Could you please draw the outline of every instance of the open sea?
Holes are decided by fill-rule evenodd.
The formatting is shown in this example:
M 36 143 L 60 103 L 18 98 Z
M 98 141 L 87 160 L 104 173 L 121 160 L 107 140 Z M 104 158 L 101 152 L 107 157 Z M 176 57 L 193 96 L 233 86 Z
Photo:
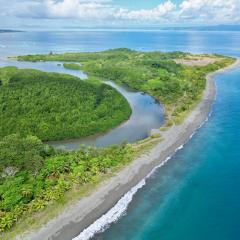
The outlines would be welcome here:
M 198 130 L 191 140 L 170 159 L 165 165 L 158 169 L 146 180 L 146 184 L 136 192 L 122 217 L 112 224 L 102 233 L 95 235 L 94 240 L 204 240 L 240 240 L 240 234 L 240 69 L 236 69 L 216 76 L 217 94 L 211 116 L 202 128 Z M 32 53 L 64 52 L 75 51 L 93 51 L 119 47 L 126 47 L 139 50 L 184 51 L 196 53 L 218 53 L 240 57 L 240 32 L 208 32 L 186 31 L 137 31 L 133 32 L 105 31 L 87 31 L 85 32 L 42 32 L 8 33 L 0 34 L 0 59 L 5 56 Z

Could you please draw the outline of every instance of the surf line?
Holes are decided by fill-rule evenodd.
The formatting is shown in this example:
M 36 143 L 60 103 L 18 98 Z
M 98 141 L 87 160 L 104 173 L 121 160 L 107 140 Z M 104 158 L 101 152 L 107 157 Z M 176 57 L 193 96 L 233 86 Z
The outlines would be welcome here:
M 107 213 L 103 215 L 88 227 L 81 232 L 78 236 L 72 239 L 73 240 L 88 240 L 92 238 L 96 234 L 104 232 L 107 228 L 109 228 L 111 224 L 117 222 L 120 218 L 126 214 L 127 210 L 128 207 L 137 191 L 146 185 L 146 180 L 152 176 L 156 171 L 158 169 L 165 165 L 174 155 L 175 153 L 184 148 L 184 145 L 189 142 L 189 141 L 198 131 L 209 119 L 212 114 L 212 110 L 205 120 L 206 121 L 203 121 L 201 125 L 195 129 L 193 133 L 189 136 L 188 140 L 183 144 L 176 148 L 173 154 L 169 156 L 163 161 L 158 165 L 152 169 L 150 173 L 144 178 L 121 198 Z

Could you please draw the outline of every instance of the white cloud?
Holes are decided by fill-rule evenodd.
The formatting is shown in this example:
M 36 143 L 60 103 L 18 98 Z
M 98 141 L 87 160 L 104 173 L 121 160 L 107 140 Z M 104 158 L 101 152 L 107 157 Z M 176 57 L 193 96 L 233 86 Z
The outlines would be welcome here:
M 67 0 L 59 1 L 49 0 L 45 0 L 44 4 L 46 9 L 46 16 L 50 18 L 66 18 L 89 19 L 107 19 L 111 18 L 117 20 L 117 19 L 122 20 L 151 21 L 155 21 L 160 19 L 165 16 L 169 13 L 177 7 L 171 1 L 167 1 L 164 3 L 157 6 L 156 8 L 150 9 L 133 10 L 131 11 L 127 9 L 114 7 L 111 1 L 97 0 L 90 1 L 86 0 Z
M 112 12 L 114 9 L 110 4 L 109 6 L 109 1 L 99 0 L 94 0 L 90 1 L 86 0 L 67 0 L 59 1 L 49 0 L 45 0 L 44 5 L 46 8 L 46 16 L 50 18 L 66 18 L 89 19 L 105 19 L 111 16 L 112 16 Z
M 148 23 L 159 23 L 159 24 L 167 22 L 178 23 L 204 23 L 208 24 L 215 23 L 240 23 L 240 0 L 182 0 L 182 3 L 177 5 L 172 2 L 172 0 L 168 0 L 151 9 L 130 10 L 126 8 L 117 7 L 112 0 L 33 0 L 12 0 L 16 3 L 13 5 L 7 2 L 0 7 L 0 10 L 3 9 L 4 15 L 11 15 L 28 18 L 57 19 L 74 19 L 84 21 L 101 22 L 108 21 L 108 23 L 127 21 L 130 23 L 138 22 L 147 24 Z
M 200 22 L 204 22 L 204 21 L 212 23 L 231 22 L 235 22 L 240 21 L 240 0 L 184 0 L 180 5 L 180 9 L 178 13 L 178 18 L 181 20 L 185 20 L 189 21 L 190 20 Z
M 164 22 L 168 21 L 175 22 L 181 22 L 192 21 L 201 22 L 205 21 L 209 23 L 222 22 L 235 22 L 240 20 L 240 0 L 185 0 L 178 6 L 170 0 L 168 0 L 154 8 L 150 9 L 131 10 L 124 8 L 119 8 L 115 7 L 112 1 L 108 0 L 63 0 L 59 1 L 53 0 L 45 0 L 44 4 L 46 11 L 46 17 L 53 18 L 64 18 L 89 19 L 97 19 L 102 20 L 106 19 L 135 21 L 142 22 Z
M 150 21 L 156 21 L 161 19 L 164 17 L 165 17 L 176 9 L 176 5 L 174 4 L 170 1 L 166 1 L 166 2 L 157 6 L 156 8 L 150 9 L 133 10 L 131 11 L 127 9 L 120 9 L 115 13 L 115 17 L 118 18 L 126 20 L 127 18 L 127 20 Z

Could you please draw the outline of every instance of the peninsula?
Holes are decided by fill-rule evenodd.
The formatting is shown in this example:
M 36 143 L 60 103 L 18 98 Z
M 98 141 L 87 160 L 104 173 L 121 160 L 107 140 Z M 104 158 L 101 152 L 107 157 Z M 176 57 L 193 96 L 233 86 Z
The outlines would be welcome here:
M 76 53 L 20 56 L 17 60 L 26 61 L 53 61 L 72 62 L 64 65 L 74 69 L 79 67 L 99 84 L 104 80 L 112 80 L 119 84 L 125 84 L 134 89 L 148 93 L 163 103 L 165 107 L 166 123 L 161 129 L 155 130 L 150 138 L 134 144 L 124 144 L 101 149 L 83 147 L 81 150 L 72 152 L 58 152 L 44 144 L 38 138 L 14 132 L 9 135 L 3 134 L 0 144 L 1 151 L 5 154 L 3 159 L 7 159 L 1 167 L 0 206 L 1 221 L 0 228 L 3 237 L 11 239 L 17 236 L 18 239 L 71 239 L 77 235 L 105 213 L 128 191 L 142 180 L 153 168 L 162 164 L 181 146 L 191 137 L 194 132 L 208 117 L 215 96 L 214 77 L 217 71 L 222 71 L 234 66 L 235 59 L 218 55 L 200 55 L 177 52 L 170 53 L 154 52 L 140 52 L 127 49 L 116 49 L 102 52 L 90 53 Z M 29 168 L 29 156 L 34 156 L 36 164 Z M 28 148 L 27 155 L 19 155 L 19 150 Z M 3 80 L 0 88 L 6 88 Z M 12 149 L 16 154 L 9 153 L 8 149 Z M 10 76 L 4 72 L 3 76 Z M 235 64 L 239 64 L 238 60 Z M 77 63 L 77 67 L 73 63 Z

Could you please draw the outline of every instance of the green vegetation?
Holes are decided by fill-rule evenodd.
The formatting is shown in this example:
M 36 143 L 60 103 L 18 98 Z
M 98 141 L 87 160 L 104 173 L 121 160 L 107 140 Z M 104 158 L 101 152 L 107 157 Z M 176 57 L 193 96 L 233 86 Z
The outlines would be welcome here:
M 87 184 L 97 182 L 100 176 L 108 173 L 109 169 L 113 169 L 130 161 L 133 156 L 133 150 L 131 145 L 123 145 L 100 149 L 84 147 L 79 151 L 68 153 L 65 152 L 55 153 L 53 149 L 46 145 L 42 144 L 40 140 L 35 137 L 29 136 L 24 138 L 17 135 L 11 135 L 1 139 L 0 146 L 1 155 L 0 164 L 2 171 L 0 175 L 0 231 L 4 231 L 11 228 L 17 221 L 43 209 L 47 206 L 61 200 L 66 192 L 74 188 L 80 188 Z
M 17 222 L 23 218 L 28 217 L 52 204 L 62 200 L 68 192 L 78 188 L 81 193 L 85 185 L 97 183 L 102 176 L 107 175 L 109 169 L 113 170 L 131 160 L 134 151 L 130 145 L 113 146 L 108 148 L 98 149 L 84 147 L 79 151 L 69 153 L 65 152 L 57 152 L 50 146 L 43 144 L 41 140 L 53 140 L 85 136 L 105 131 L 119 124 L 128 118 L 131 113 L 131 109 L 126 99 L 113 88 L 100 82 L 98 78 L 91 77 L 88 81 L 83 81 L 76 77 L 70 75 L 44 72 L 28 69 L 21 70 L 15 67 L 0 68 L 0 114 L 1 118 L 0 135 L 0 232 L 6 232 Z
M 12 67 L 0 68 L 0 113 L 1 117 L 0 138 L 14 133 L 18 133 L 22 135 L 33 135 L 38 137 L 42 140 L 57 140 L 71 138 L 81 137 L 103 132 L 116 126 L 129 117 L 131 113 L 130 107 L 127 101 L 123 96 L 110 86 L 94 81 L 81 81 L 76 77 L 69 75 L 53 73 L 47 73 L 35 70 L 26 69 L 22 70 Z
M 109 79 L 118 83 L 128 85 L 130 88 L 146 92 L 153 96 L 164 103 L 167 117 L 171 124 L 180 122 L 183 118 L 200 98 L 205 87 L 206 79 L 206 74 L 229 65 L 235 59 L 218 55 L 195 55 L 179 52 L 166 53 L 158 52 L 140 52 L 127 49 L 115 49 L 101 52 L 85 53 L 74 53 L 43 55 L 31 55 L 18 57 L 18 60 L 33 61 L 62 61 L 77 62 L 82 64 L 82 68 L 89 76 L 93 76 L 102 79 Z M 174 61 L 177 59 L 197 59 L 205 57 L 212 58 L 216 60 L 213 64 L 209 64 L 206 66 L 191 66 L 178 64 Z
M 178 123 L 199 100 L 205 87 L 207 73 L 217 70 L 233 63 L 234 59 L 216 55 L 194 55 L 177 52 L 172 53 L 150 52 L 139 52 L 126 49 L 118 49 L 101 52 L 91 53 L 77 53 L 22 56 L 17 59 L 32 61 L 48 60 L 69 62 L 64 67 L 75 69 L 81 66 L 72 62 L 84 64 L 80 67 L 89 75 L 89 81 L 80 81 L 75 77 L 63 74 L 49 73 L 33 70 L 20 70 L 14 67 L 0 68 L 0 113 L 1 117 L 0 140 L 0 231 L 4 232 L 0 237 L 5 237 L 16 223 L 28 219 L 62 202 L 70 200 L 65 196 L 69 194 L 76 196 L 87 194 L 89 186 L 92 187 L 131 161 L 136 155 L 147 151 L 162 139 L 160 134 L 156 133 L 151 137 L 133 145 L 125 144 L 104 148 L 82 147 L 80 151 L 70 152 L 57 152 L 47 145 L 43 144 L 41 140 L 49 140 L 83 136 L 104 131 L 115 126 L 130 116 L 131 110 L 126 100 L 116 91 L 109 86 L 101 83 L 100 79 L 109 79 L 121 84 L 125 84 L 134 89 L 147 92 L 164 103 L 168 120 L 166 126 Z M 192 66 L 177 64 L 174 59 L 198 59 L 203 57 L 214 58 L 215 62 L 206 66 Z
M 79 64 L 69 63 L 65 63 L 63 64 L 64 68 L 74 70 L 81 70 L 81 66 Z
M 28 171 L 26 172 L 37 174 L 39 170 L 43 164 L 45 158 L 49 156 L 54 154 L 53 148 L 48 145 L 44 145 L 37 137 L 32 136 L 28 136 L 23 139 L 20 135 L 14 134 L 13 135 L 9 135 L 3 138 L 0 142 L 0 173 L 7 169 L 10 165 L 9 173 L 11 169 L 13 174 L 17 171 Z

